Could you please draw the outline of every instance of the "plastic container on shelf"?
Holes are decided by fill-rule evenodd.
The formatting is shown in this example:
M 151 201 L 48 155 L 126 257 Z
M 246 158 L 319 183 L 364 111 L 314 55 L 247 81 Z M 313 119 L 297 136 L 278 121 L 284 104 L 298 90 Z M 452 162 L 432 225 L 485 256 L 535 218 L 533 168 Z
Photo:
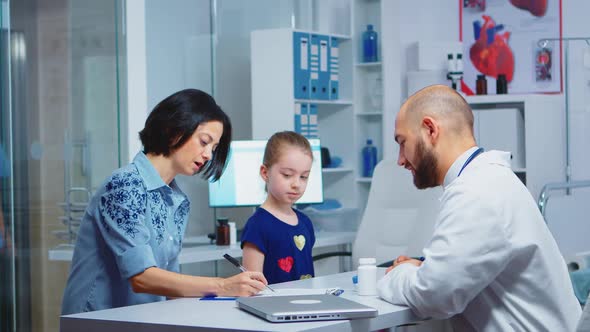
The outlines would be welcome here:
M 353 232 L 357 230 L 359 221 L 359 210 L 356 208 L 349 208 L 343 207 L 332 209 L 319 210 L 313 207 L 308 207 L 302 210 L 311 220 L 315 231 L 349 231 Z
M 487 83 L 486 76 L 484 75 L 477 75 L 476 86 L 476 94 L 479 95 L 487 95 Z
M 462 57 L 462 53 L 459 53 L 455 56 L 457 56 L 455 67 L 455 71 L 458 72 L 462 73 L 464 70 L 464 66 Z
M 378 62 L 378 34 L 374 29 L 372 24 L 367 24 L 367 30 L 363 32 L 362 36 L 362 40 L 363 62 Z
M 236 223 L 234 222 L 228 222 L 229 228 L 229 244 L 232 245 L 236 244 L 237 242 L 237 232 Z
M 374 111 L 382 111 L 383 89 L 383 84 L 381 75 L 379 74 L 374 77 L 371 81 L 369 96 L 370 109 Z
M 372 139 L 367 139 L 366 144 L 362 150 L 362 157 L 363 161 L 362 176 L 364 177 L 372 177 L 374 169 L 377 163 L 377 149 L 372 143 Z
M 226 218 L 218 218 L 217 220 L 218 224 L 216 234 L 216 244 L 219 245 L 229 245 L 230 243 L 230 227 L 228 223 L 228 219 Z
M 456 64 L 454 60 L 453 55 L 454 54 L 450 53 L 448 54 L 447 55 L 447 72 L 451 73 L 456 71 Z
M 507 82 L 506 75 L 504 74 L 499 74 L 497 78 L 496 85 L 496 93 L 499 94 L 507 94 L 507 87 L 508 83 Z

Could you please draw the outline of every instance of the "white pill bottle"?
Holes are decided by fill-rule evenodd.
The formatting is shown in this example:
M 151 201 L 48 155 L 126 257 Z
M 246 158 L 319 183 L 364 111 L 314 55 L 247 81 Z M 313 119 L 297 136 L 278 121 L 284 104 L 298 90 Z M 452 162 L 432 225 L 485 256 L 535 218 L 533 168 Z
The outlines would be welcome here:
M 376 287 L 377 280 L 377 275 L 376 258 L 359 258 L 358 277 L 358 294 L 365 296 L 377 296 Z

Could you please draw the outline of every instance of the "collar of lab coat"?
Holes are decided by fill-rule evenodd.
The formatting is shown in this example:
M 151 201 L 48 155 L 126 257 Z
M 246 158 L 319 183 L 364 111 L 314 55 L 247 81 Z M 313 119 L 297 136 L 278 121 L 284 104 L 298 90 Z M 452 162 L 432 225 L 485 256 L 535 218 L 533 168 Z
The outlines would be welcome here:
M 511 163 L 510 160 L 510 152 L 494 150 L 485 152 L 473 159 L 463 172 L 468 170 L 470 166 L 472 167 L 476 165 L 487 164 L 494 164 L 510 168 Z M 462 166 L 473 152 L 479 148 L 477 147 L 472 147 L 459 156 L 451 166 L 448 171 L 444 179 L 443 186 L 444 190 L 457 179 Z
M 460 155 L 453 163 L 447 172 L 444 179 L 443 184 L 443 188 L 446 188 L 451 182 L 457 178 L 460 171 L 464 164 L 467 160 L 479 147 L 475 146 L 475 147 L 470 148 Z

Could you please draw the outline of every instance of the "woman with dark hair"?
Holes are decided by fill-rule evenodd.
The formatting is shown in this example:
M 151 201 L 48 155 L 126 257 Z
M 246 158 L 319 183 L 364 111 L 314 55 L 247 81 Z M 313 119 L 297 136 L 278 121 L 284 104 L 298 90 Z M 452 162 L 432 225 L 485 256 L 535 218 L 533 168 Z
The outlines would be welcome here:
M 221 176 L 227 161 L 231 139 L 231 124 L 229 119 L 210 95 L 198 90 L 189 89 L 178 92 L 161 101 L 150 114 L 140 135 L 144 150 L 136 155 L 132 163 L 114 172 L 97 191 L 88 206 L 79 230 L 70 273 L 64 295 L 61 313 L 69 314 L 165 300 L 164 298 L 214 295 L 227 296 L 250 296 L 263 289 L 268 282 L 260 272 L 245 272 L 229 278 L 216 278 L 192 276 L 180 274 L 178 258 L 189 212 L 189 201 L 174 179 L 178 174 L 188 175 L 199 174 L 205 179 L 216 180 Z

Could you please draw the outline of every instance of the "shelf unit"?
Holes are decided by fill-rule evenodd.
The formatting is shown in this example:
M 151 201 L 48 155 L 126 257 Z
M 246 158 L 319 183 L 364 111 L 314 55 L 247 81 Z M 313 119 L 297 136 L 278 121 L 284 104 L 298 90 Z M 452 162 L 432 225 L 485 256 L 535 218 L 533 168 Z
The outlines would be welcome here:
M 381 0 L 348 0 L 347 4 L 341 3 L 317 2 L 319 13 L 341 13 L 336 17 L 327 17 L 323 14 L 316 16 L 318 20 L 324 19 L 332 23 L 336 20 L 350 20 L 347 25 L 350 34 L 331 33 L 325 28 L 331 25 L 317 21 L 312 26 L 322 31 L 309 31 L 297 29 L 278 29 L 254 31 L 251 35 L 252 125 L 253 139 L 265 139 L 278 130 L 294 130 L 293 116 L 295 104 L 315 104 L 317 108 L 317 119 L 318 133 L 322 146 L 327 147 L 331 155 L 342 158 L 342 164 L 339 168 L 323 169 L 324 197 L 338 200 L 346 207 L 354 207 L 359 208 L 361 216 L 367 200 L 371 179 L 362 177 L 362 147 L 366 144 L 366 139 L 371 138 L 378 150 L 378 161 L 383 157 L 383 106 L 382 84 L 377 93 L 372 93 L 378 84 L 376 78 L 382 76 L 383 62 L 361 63 L 361 38 L 367 24 L 373 24 L 378 34 L 381 27 Z M 325 35 L 338 38 L 339 56 L 338 72 L 339 78 L 339 98 L 335 100 L 313 100 L 294 98 L 295 75 L 293 64 L 295 60 L 293 38 L 294 32 Z M 342 16 L 340 8 L 347 8 L 348 17 Z M 331 10 L 330 5 L 338 6 L 339 10 Z
M 326 168 L 322 169 L 322 173 L 325 174 L 335 174 L 352 172 L 355 171 L 351 168 L 338 167 L 336 168 Z
M 381 47 L 382 40 L 381 27 L 382 0 L 352 0 L 351 9 L 352 42 L 354 46 L 353 57 L 354 68 L 353 75 L 353 95 L 355 116 L 354 127 L 354 150 L 356 154 L 356 166 L 355 181 L 357 202 L 362 211 L 366 205 L 372 178 L 362 177 L 362 149 L 365 145 L 367 139 L 372 139 L 373 143 L 377 148 L 379 162 L 383 157 L 383 114 L 384 110 L 383 89 L 383 68 L 384 62 L 382 58 Z M 368 24 L 372 24 L 378 35 L 378 62 L 362 63 L 362 35 Z
M 354 179 L 356 172 L 356 159 L 351 147 L 355 145 L 352 134 L 354 126 L 352 79 L 352 49 L 350 36 L 336 34 L 288 29 L 254 30 L 251 35 L 252 120 L 252 139 L 267 139 L 277 131 L 295 129 L 294 113 L 298 104 L 312 104 L 317 106 L 317 130 L 322 146 L 328 148 L 331 156 L 339 156 L 343 161 L 341 167 L 323 169 L 324 197 L 328 199 L 337 199 L 346 207 L 356 207 L 357 203 L 353 188 L 355 184 Z M 310 34 L 318 34 L 338 39 L 338 71 L 339 93 L 338 99 L 324 100 L 294 98 L 295 77 L 294 32 Z
M 377 68 L 381 66 L 381 62 L 379 60 L 378 62 L 358 63 L 355 64 L 355 66 L 362 68 Z
M 495 95 L 469 96 L 465 98 L 474 112 L 474 131 L 478 144 L 488 150 L 501 150 L 513 152 L 512 169 L 526 185 L 533 197 L 537 198 L 544 184 L 550 182 L 559 182 L 565 180 L 565 157 L 562 151 L 565 144 L 565 131 L 563 113 L 563 95 L 553 95 L 531 94 L 529 95 Z M 548 129 L 546 123 L 551 123 L 552 127 Z

